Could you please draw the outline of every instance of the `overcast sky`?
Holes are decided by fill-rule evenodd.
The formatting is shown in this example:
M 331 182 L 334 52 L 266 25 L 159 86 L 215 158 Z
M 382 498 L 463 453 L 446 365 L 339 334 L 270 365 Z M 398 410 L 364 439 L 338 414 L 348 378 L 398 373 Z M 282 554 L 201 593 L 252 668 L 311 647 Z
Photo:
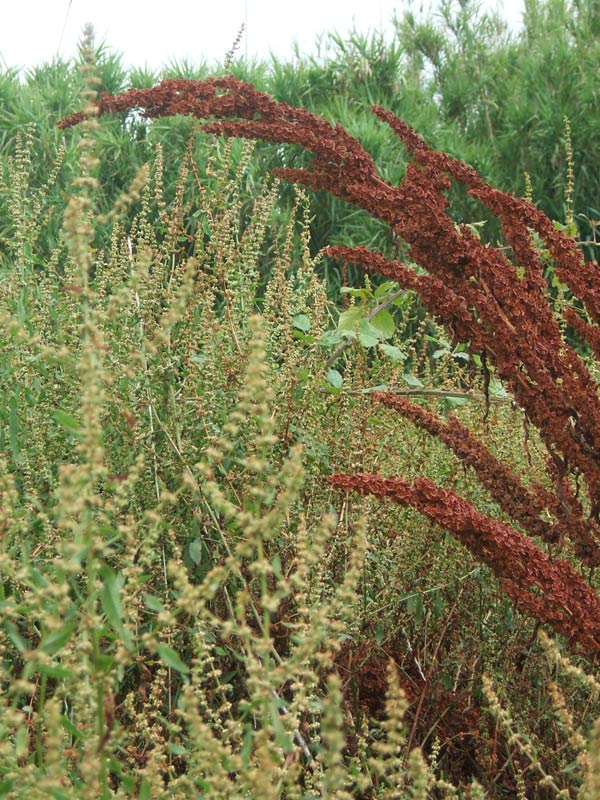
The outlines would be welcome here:
M 84 23 L 91 22 L 95 28 L 97 41 L 103 41 L 111 48 L 123 54 L 127 66 L 148 66 L 154 69 L 184 59 L 197 63 L 204 59 L 210 62 L 223 60 L 243 22 L 246 28 L 238 53 L 250 57 L 268 58 L 271 51 L 280 59 L 293 57 L 292 43 L 296 40 L 302 53 L 315 52 L 316 37 L 325 31 L 336 31 L 343 35 L 354 27 L 363 34 L 372 29 L 390 32 L 394 9 L 399 14 L 408 7 L 409 0 L 398 2 L 389 0 L 230 0 L 127 0 L 0 0 L 0 66 L 30 67 L 51 60 L 58 54 L 65 58 L 74 57 Z M 524 0 L 480 0 L 483 8 L 499 10 L 514 29 L 520 24 Z

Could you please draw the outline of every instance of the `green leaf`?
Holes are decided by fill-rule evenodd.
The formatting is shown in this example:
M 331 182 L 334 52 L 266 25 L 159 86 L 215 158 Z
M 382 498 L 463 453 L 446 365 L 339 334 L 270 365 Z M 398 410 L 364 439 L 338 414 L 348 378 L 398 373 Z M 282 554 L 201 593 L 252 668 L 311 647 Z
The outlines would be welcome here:
M 143 778 L 141 783 L 139 793 L 139 797 L 138 795 L 139 800 L 151 800 L 151 784 L 147 778 Z
M 371 291 L 366 288 L 361 288 L 359 289 L 351 287 L 340 287 L 340 294 L 348 294 L 351 296 L 361 298 L 367 298 L 371 296 Z
M 373 347 L 377 345 L 382 337 L 381 332 L 374 328 L 368 320 L 363 319 L 359 322 L 358 329 L 358 339 L 361 345 L 366 348 Z
M 19 727 L 14 735 L 14 748 L 16 756 L 20 758 L 26 755 L 29 750 L 29 740 L 27 726 L 23 723 Z
M 240 753 L 242 764 L 246 769 L 249 765 L 253 747 L 254 733 L 250 725 L 246 725 L 245 729 L 242 746 Z
M 177 652 L 171 647 L 163 643 L 159 643 L 157 646 L 157 653 L 161 659 L 163 661 L 171 668 L 181 673 L 185 673 L 189 672 L 189 668 L 182 660 Z
M 175 743 L 169 742 L 167 746 L 168 751 L 174 755 L 179 756 L 184 755 L 188 755 L 189 751 L 183 746 Z
M 202 539 L 198 538 L 190 542 L 188 546 L 188 551 L 191 558 L 195 565 L 198 565 L 202 559 L 203 547 L 203 543 Z
M 508 392 L 506 390 L 502 384 L 498 379 L 491 379 L 489 385 L 489 390 L 491 394 L 497 397 L 505 398 L 509 399 L 512 395 Z
M 364 318 L 364 311 L 362 307 L 358 306 L 355 306 L 341 313 L 337 325 L 339 331 L 353 331 L 360 320 Z
M 337 331 L 325 331 L 322 335 L 319 340 L 319 344 L 324 347 L 334 347 L 346 338 L 347 336 L 354 335 L 353 333 L 347 332 L 343 334 Z
M 271 563 L 275 577 L 280 580 L 282 579 L 282 568 L 281 559 L 278 553 L 275 553 L 271 561 Z
M 22 654 L 31 649 L 31 643 L 22 637 L 17 628 L 12 622 L 6 622 L 5 627 L 9 637 L 19 652 Z
M 410 290 L 405 290 L 402 294 L 397 297 L 392 301 L 391 305 L 395 307 L 408 307 L 412 303 L 413 303 L 416 297 L 416 293 Z
M 81 423 L 74 417 L 65 411 L 60 409 L 54 409 L 52 412 L 54 419 L 64 428 L 69 432 L 76 435 L 79 435 L 81 431 Z
M 271 719 L 276 742 L 286 754 L 293 752 L 294 748 L 293 741 L 291 737 L 284 728 L 282 723 L 277 702 L 274 698 L 271 703 Z
M 385 281 L 377 287 L 374 291 L 374 298 L 380 298 L 389 293 L 394 292 L 398 290 L 398 284 L 393 281 Z
M 368 394 L 377 391 L 384 391 L 388 388 L 387 384 L 379 384 L 374 386 L 361 389 L 361 394 Z
M 20 453 L 19 428 L 18 405 L 16 396 L 14 394 L 10 397 L 9 404 L 9 435 L 10 447 L 12 452 L 13 458 L 17 459 Z
M 444 398 L 444 405 L 448 408 L 453 408 L 462 406 L 468 403 L 469 399 L 465 397 L 454 397 L 451 396 Z
M 406 354 L 399 348 L 395 346 L 384 343 L 379 343 L 379 349 L 389 358 L 394 361 L 402 361 L 406 359 Z
M 43 637 L 40 644 L 40 648 L 49 655 L 53 655 L 63 648 L 70 639 L 76 627 L 76 623 L 70 623 L 60 630 L 52 632 Z
M 311 344 L 315 341 L 315 337 L 309 334 L 305 334 L 298 330 L 294 330 L 293 333 L 294 338 L 299 341 L 304 343 Z
M 164 606 L 160 599 L 156 596 L 151 594 L 145 593 L 143 596 L 144 602 L 147 608 L 152 611 L 159 613 L 164 611 Z
M 407 608 L 408 612 L 414 615 L 416 625 L 420 623 L 423 617 L 424 608 L 423 603 L 423 597 L 420 593 L 415 595 L 411 595 L 407 600 Z
M 50 795 L 52 798 L 52 800 L 71 800 L 72 795 L 69 792 L 69 794 L 61 789 L 54 788 L 50 790 Z
M 402 377 L 405 382 L 410 386 L 415 388 L 419 388 L 423 387 L 423 384 L 417 377 L 410 373 L 405 373 Z
M 85 738 L 85 734 L 81 731 L 72 723 L 70 719 L 63 714 L 61 714 L 60 720 L 63 727 L 66 731 L 69 734 L 75 739 L 81 739 Z
M 334 369 L 330 369 L 326 374 L 326 378 L 329 384 L 335 388 L 341 388 L 343 381 L 343 377 L 339 371 Z
M 101 592 L 101 603 L 108 621 L 115 631 L 121 633 L 124 613 L 120 597 L 120 592 L 124 582 L 124 577 L 120 574 L 115 573 L 108 567 L 103 567 L 101 571 L 101 575 L 103 579 L 103 586 Z
M 303 314 L 299 314 L 294 316 L 292 321 L 295 328 L 304 332 L 308 332 L 311 327 L 311 320 L 307 315 Z
M 393 318 L 389 311 L 383 309 L 371 318 L 370 322 L 373 327 L 380 332 L 381 337 L 388 339 L 392 337 L 395 331 L 395 323 Z
M 39 664 L 35 671 L 40 673 L 42 675 L 57 679 L 63 679 L 71 677 L 73 675 L 72 670 L 69 669 L 60 665 L 44 664 Z

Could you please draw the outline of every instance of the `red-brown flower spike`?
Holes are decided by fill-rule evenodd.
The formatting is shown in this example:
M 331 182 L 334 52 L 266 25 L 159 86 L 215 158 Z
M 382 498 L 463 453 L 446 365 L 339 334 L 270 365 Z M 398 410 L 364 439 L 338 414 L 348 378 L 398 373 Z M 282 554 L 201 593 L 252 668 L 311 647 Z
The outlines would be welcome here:
M 594 591 L 566 561 L 559 559 L 553 560 L 530 540 L 502 522 L 487 517 L 454 492 L 444 489 L 425 479 L 416 479 L 412 485 L 401 478 L 388 478 L 367 474 L 342 475 L 335 474 L 326 479 L 336 488 L 390 499 L 404 506 L 410 505 L 446 529 L 467 547 L 475 557 L 485 562 L 500 580 L 504 589 L 523 611 L 550 625 L 592 658 L 600 654 L 600 599 Z

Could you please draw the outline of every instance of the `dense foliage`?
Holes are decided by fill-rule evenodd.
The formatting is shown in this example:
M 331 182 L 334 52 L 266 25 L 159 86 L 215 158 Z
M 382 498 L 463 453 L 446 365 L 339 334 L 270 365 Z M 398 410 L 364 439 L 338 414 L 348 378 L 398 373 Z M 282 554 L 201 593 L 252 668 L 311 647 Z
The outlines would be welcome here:
M 432 143 L 459 155 L 462 140 L 487 153 L 486 113 L 463 126 L 448 121 L 425 51 L 458 80 L 469 39 L 505 47 L 466 6 L 438 23 L 462 18 L 456 41 L 444 35 L 437 52 L 421 43 L 437 29 L 405 16 L 398 37 L 413 35 L 416 47 L 393 48 L 378 40 L 337 41 L 337 63 L 231 67 L 260 86 L 278 75 L 289 89 L 312 85 L 327 118 L 338 117 L 350 131 L 274 101 L 229 75 L 206 83 L 180 83 L 100 101 L 107 114 L 96 119 L 97 89 L 117 95 L 131 83 L 148 90 L 156 76 L 123 73 L 118 60 L 101 50 L 96 68 L 89 39 L 82 50 L 83 77 L 62 63 L 40 69 L 22 86 L 13 74 L 1 76 L 5 96 L 0 191 L 0 588 L 0 796 L 24 798 L 241 798 L 245 800 L 562 798 L 597 799 L 600 784 L 600 687 L 596 679 L 597 519 L 597 267 L 585 262 L 572 237 L 586 183 L 568 174 L 573 150 L 565 146 L 566 174 L 554 171 L 559 227 L 529 203 L 495 190 L 464 165 L 434 150 L 394 116 L 398 76 L 411 74 L 412 122 Z M 144 119 L 131 105 L 153 108 L 223 117 L 206 131 L 191 117 Z M 571 28 L 590 38 L 594 19 L 580 6 L 570 9 Z M 361 265 L 345 276 L 341 303 L 332 302 L 340 257 Z M 65 132 L 53 124 L 81 107 L 81 125 Z M 531 24 L 551 26 L 552 14 L 530 4 Z M 264 145 L 225 139 L 215 132 L 269 137 Z M 487 206 L 502 224 L 478 226 Z M 414 310 L 417 291 L 436 318 Z M 300 180 L 317 192 L 310 194 L 281 178 Z M 574 149 L 589 128 L 572 128 Z M 310 95 L 291 101 L 311 107 Z

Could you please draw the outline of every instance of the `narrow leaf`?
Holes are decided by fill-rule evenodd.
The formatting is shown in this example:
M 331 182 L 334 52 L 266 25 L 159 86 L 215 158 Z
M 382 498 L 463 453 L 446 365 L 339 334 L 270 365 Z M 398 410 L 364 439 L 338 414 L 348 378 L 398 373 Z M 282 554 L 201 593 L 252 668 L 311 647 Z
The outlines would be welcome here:
M 181 673 L 185 673 L 189 672 L 189 668 L 182 660 L 177 652 L 171 647 L 163 643 L 157 644 L 157 652 L 162 661 L 163 661 L 170 667 Z

